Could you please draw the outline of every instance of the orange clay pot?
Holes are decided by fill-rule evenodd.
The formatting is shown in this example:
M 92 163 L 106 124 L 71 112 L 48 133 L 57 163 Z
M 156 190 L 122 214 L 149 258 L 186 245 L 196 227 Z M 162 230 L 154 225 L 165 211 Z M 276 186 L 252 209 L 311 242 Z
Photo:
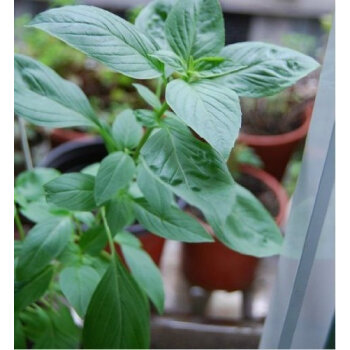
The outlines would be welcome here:
M 264 164 L 264 170 L 273 175 L 276 179 L 281 180 L 283 176 L 288 163 L 293 153 L 300 142 L 306 137 L 311 119 L 313 107 L 313 102 L 309 102 L 305 107 L 304 111 L 302 112 L 304 121 L 300 127 L 290 132 L 277 135 L 260 135 L 248 134 L 241 132 L 238 139 L 238 142 L 246 145 L 254 149 L 256 153 L 262 160 Z

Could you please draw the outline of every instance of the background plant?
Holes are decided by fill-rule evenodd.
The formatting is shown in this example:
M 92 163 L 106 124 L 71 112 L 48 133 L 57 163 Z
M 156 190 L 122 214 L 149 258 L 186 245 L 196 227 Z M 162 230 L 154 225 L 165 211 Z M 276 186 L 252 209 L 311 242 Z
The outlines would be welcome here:
M 16 243 L 15 319 L 16 341 L 23 346 L 26 336 L 38 347 L 77 347 L 80 343 L 80 330 L 74 325 L 67 308 L 67 302 L 83 318 L 82 345 L 86 348 L 143 348 L 149 346 L 149 308 L 146 294 L 160 312 L 163 308 L 164 294 L 159 272 L 142 248 L 139 241 L 124 230 L 136 219 L 148 230 L 162 237 L 188 242 L 206 242 L 214 240 L 194 218 L 181 211 L 176 205 L 175 196 L 200 209 L 220 241 L 230 248 L 245 254 L 264 256 L 279 254 L 283 238 L 272 218 L 252 194 L 234 181 L 225 163 L 237 137 L 241 123 L 239 96 L 259 97 L 276 94 L 319 66 L 313 59 L 297 52 L 272 45 L 254 42 L 224 46 L 224 28 L 221 8 L 217 0 L 166 1 L 158 0 L 143 8 L 133 25 L 106 11 L 90 6 L 71 6 L 49 10 L 37 16 L 30 26 L 46 31 L 117 72 L 138 80 L 158 79 L 155 93 L 140 83 L 133 86 L 153 110 L 127 110 L 117 116 L 111 126 L 98 118 L 83 92 L 75 85 L 63 79 L 48 67 L 26 56 L 15 55 L 15 114 L 34 124 L 49 127 L 67 127 L 86 126 L 101 134 L 109 154 L 100 163 L 79 172 L 60 175 L 56 170 L 38 169 L 23 174 L 16 182 L 15 201 L 22 213 L 37 224 L 24 236 L 16 209 L 16 221 L 23 241 Z M 115 243 L 120 244 L 130 271 L 125 269 L 115 250 Z M 203 142 L 194 137 L 190 128 L 208 142 Z M 50 340 L 41 330 L 54 330 Z M 109 253 L 104 250 L 108 241 Z

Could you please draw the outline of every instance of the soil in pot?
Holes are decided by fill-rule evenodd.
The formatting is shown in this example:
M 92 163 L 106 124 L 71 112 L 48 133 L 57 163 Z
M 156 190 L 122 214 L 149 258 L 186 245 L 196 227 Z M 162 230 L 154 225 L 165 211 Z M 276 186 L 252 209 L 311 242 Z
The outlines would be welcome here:
M 288 163 L 293 153 L 296 149 L 300 142 L 304 140 L 307 134 L 312 114 L 313 105 L 313 101 L 311 100 L 292 109 L 285 115 L 274 116 L 267 114 L 265 115 L 243 114 L 242 122 L 243 124 L 238 140 L 241 143 L 251 147 L 263 162 L 265 170 L 279 180 L 281 180 L 285 172 Z
M 238 253 L 228 248 L 217 240 L 212 243 L 190 244 L 183 244 L 183 269 L 185 276 L 191 285 L 199 286 L 209 291 L 216 290 L 224 290 L 228 291 L 245 290 L 249 288 L 254 280 L 255 273 L 259 262 L 258 258 Z M 237 181 L 256 195 L 270 213 L 275 217 L 278 224 L 280 224 L 284 217 L 287 203 L 287 197 L 282 187 L 272 176 L 261 170 L 248 167 L 244 167 L 244 171 Z M 188 207 L 188 211 L 193 215 L 212 233 L 211 229 L 204 221 L 202 214 L 196 209 L 192 207 Z
M 93 164 L 102 160 L 107 154 L 103 141 L 97 137 L 96 139 L 68 142 L 56 148 L 50 152 L 46 158 L 40 165 L 43 167 L 51 167 L 57 169 L 64 173 L 80 171 L 87 166 Z M 126 229 L 137 236 L 140 240 L 144 249 L 151 257 L 156 264 L 159 265 L 165 241 L 165 239 L 150 233 L 139 224 L 135 224 Z
M 303 124 L 305 118 L 303 113 L 308 102 L 293 104 L 293 103 L 282 110 L 276 109 L 269 110 L 261 100 L 256 100 L 256 108 L 252 109 L 245 109 L 243 103 L 242 112 L 243 113 L 241 132 L 252 135 L 278 135 L 287 133 L 297 129 Z

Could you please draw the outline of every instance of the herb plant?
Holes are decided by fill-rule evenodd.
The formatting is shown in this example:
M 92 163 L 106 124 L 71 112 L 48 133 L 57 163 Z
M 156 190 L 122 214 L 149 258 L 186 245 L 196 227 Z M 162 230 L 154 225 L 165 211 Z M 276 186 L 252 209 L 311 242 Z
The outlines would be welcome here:
M 86 126 L 94 129 L 102 136 L 109 154 L 100 163 L 76 173 L 60 174 L 54 169 L 36 169 L 22 174 L 16 181 L 15 199 L 18 210 L 37 224 L 25 236 L 17 210 L 15 216 L 22 239 L 16 243 L 15 294 L 15 327 L 17 347 L 25 346 L 26 337 L 38 348 L 73 348 L 81 345 L 86 348 L 145 348 L 149 346 L 149 297 L 160 313 L 163 309 L 164 293 L 159 272 L 136 238 L 125 229 L 136 220 L 151 232 L 164 238 L 189 242 L 206 242 L 214 240 L 196 220 L 177 207 L 175 198 L 180 197 L 201 211 L 221 242 L 235 251 L 260 257 L 278 254 L 281 248 L 282 237 L 272 218 L 252 194 L 234 181 L 225 164 L 242 124 L 239 96 L 258 97 L 276 94 L 319 66 L 313 59 L 292 50 L 257 42 L 242 43 L 224 46 L 225 36 L 222 12 L 218 0 L 156 1 L 142 9 L 134 25 L 102 9 L 88 6 L 70 6 L 49 10 L 36 16 L 30 26 L 47 32 L 118 72 L 135 79 L 158 79 L 155 93 L 139 83 L 134 87 L 153 110 L 127 110 L 118 115 L 111 126 L 97 117 L 84 94 L 76 85 L 63 79 L 48 67 L 26 56 L 15 55 L 15 114 L 34 124 L 49 127 L 67 127 Z M 74 324 L 67 304 L 84 320 L 82 331 Z M 129 271 L 125 268 L 116 251 L 115 243 L 121 246 Z M 206 143 L 194 137 L 190 129 L 199 135 Z

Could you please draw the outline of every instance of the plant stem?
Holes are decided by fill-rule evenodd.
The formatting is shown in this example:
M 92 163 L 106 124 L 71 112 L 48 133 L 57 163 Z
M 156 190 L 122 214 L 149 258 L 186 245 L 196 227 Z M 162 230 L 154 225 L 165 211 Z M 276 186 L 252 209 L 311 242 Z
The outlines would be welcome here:
M 25 238 L 25 233 L 19 216 L 17 208 L 15 208 L 15 221 L 17 228 L 18 229 L 21 241 L 23 241 Z
M 101 124 L 99 127 L 99 132 L 105 143 L 108 153 L 111 153 L 115 151 L 116 149 L 116 147 L 113 140 L 109 134 Z
M 25 122 L 22 118 L 18 118 L 19 122 L 21 138 L 22 149 L 24 154 L 26 166 L 27 170 L 32 170 L 33 168 L 33 164 L 31 155 L 30 148 L 27 135 L 25 126 Z
M 141 150 L 141 149 L 151 134 L 153 128 L 148 128 L 150 129 L 147 129 L 140 141 L 135 151 L 134 158 L 136 161 L 138 158 L 139 154 Z
M 161 107 L 156 113 L 156 120 L 158 121 L 160 120 L 164 113 L 168 108 L 169 107 L 167 103 L 165 102 L 164 102 Z
M 111 253 L 113 257 L 116 255 L 116 251 L 115 248 L 112 234 L 107 221 L 105 211 L 105 207 L 102 207 L 101 209 L 101 213 L 104 227 L 107 235 L 111 252 Z
M 159 78 L 156 91 L 156 96 L 160 99 L 162 91 L 163 82 L 163 78 Z

